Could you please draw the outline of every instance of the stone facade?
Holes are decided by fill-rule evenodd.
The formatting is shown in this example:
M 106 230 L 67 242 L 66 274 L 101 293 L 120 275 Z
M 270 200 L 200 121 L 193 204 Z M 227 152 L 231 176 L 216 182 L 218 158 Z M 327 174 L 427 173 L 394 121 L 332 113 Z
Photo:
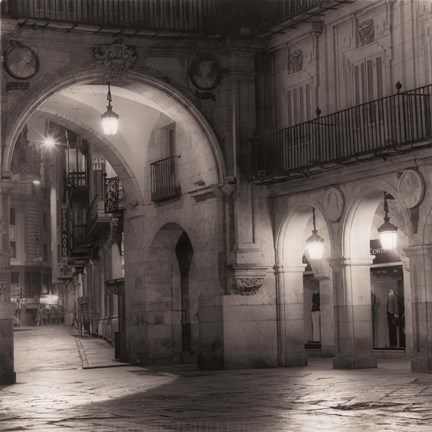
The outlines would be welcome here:
M 151 38 L 132 35 L 125 41 L 109 33 L 42 31 L 17 26 L 13 20 L 3 20 L 2 41 L 4 48 L 17 41 L 33 50 L 39 60 L 38 72 L 27 80 L 28 86 L 17 89 L 11 76 L 2 71 L 2 177 L 8 178 L 16 136 L 32 116 L 46 117 L 80 134 L 107 159 L 123 183 L 125 192 L 124 241 L 125 350 L 130 361 L 145 364 L 192 361 L 202 368 L 227 368 L 297 366 L 308 364 L 305 343 L 310 337 L 310 312 L 305 293 L 305 269 L 308 264 L 321 296 L 321 355 L 334 356 L 334 368 L 376 367 L 371 308 L 371 265 L 370 240 L 378 238 L 377 227 L 381 224 L 383 191 L 392 195 L 391 218 L 398 224 L 398 252 L 402 268 L 405 315 L 406 355 L 412 358 L 412 370 L 430 372 L 431 337 L 427 312 L 432 290 L 427 274 L 431 268 L 429 257 L 431 193 L 431 152 L 427 145 L 383 158 L 378 155 L 345 167 L 336 164 L 320 174 L 304 173 L 295 178 L 275 179 L 267 185 L 249 180 L 250 138 L 309 121 L 321 121 L 318 117 L 397 93 L 394 86 L 399 80 L 405 90 L 432 84 L 432 13 L 428 2 L 357 1 L 328 12 L 320 18 L 264 39 L 256 38 Z M 152 197 L 151 163 L 178 154 L 179 195 L 157 203 Z M 108 78 L 113 88 L 113 105 L 124 125 L 118 136 L 108 140 L 97 128 Z M 104 270 L 113 262 L 111 245 L 107 242 L 103 254 L 106 264 L 88 264 L 85 288 L 89 296 L 101 297 L 93 286 L 113 277 Z M 312 206 L 317 212 L 317 229 L 324 239 L 325 259 L 304 261 L 306 240 L 312 228 Z M 12 339 L 7 312 L 9 296 L 7 287 L 0 308 L 6 348 L 0 356 L 9 374 L 14 370 L 10 360 Z M 109 340 L 118 328 L 101 301 L 98 331 Z M 168 129 L 175 129 L 175 153 L 165 146 Z M 1 269 L 7 274 L 9 257 L 5 253 Z M 8 197 L 2 194 L 3 209 L 9 209 Z M 8 232 L 3 232 L 2 245 L 9 245 Z M 114 61 L 106 52 L 122 53 Z M 200 68 L 209 67 L 203 77 Z

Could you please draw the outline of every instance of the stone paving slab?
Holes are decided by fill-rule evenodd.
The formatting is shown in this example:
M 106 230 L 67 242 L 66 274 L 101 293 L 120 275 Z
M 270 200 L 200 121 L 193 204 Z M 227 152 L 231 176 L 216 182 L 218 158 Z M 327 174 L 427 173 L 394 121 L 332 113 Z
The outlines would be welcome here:
M 303 368 L 217 371 L 199 371 L 190 366 L 142 367 L 130 366 L 83 369 L 76 339 L 80 340 L 90 365 L 107 365 L 106 361 L 112 358 L 112 348 L 99 338 L 77 338 L 76 330 L 64 327 L 20 329 L 15 333 L 17 385 L 0 388 L 0 431 L 83 431 L 87 432 L 136 431 L 283 432 L 302 431 L 394 431 L 421 432 L 432 431 L 432 375 L 410 373 L 408 362 L 401 360 L 381 360 L 377 369 L 343 371 L 331 369 L 331 359 L 310 359 L 310 366 Z

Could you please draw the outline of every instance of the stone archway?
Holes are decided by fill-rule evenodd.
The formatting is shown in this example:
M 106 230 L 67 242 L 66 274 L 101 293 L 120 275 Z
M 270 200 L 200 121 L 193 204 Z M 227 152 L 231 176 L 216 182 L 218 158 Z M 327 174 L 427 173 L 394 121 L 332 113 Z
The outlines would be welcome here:
M 175 223 L 169 223 L 161 227 L 151 244 L 144 265 L 144 274 L 145 282 L 141 295 L 136 300 L 142 302 L 141 309 L 143 309 L 146 317 L 145 328 L 145 352 L 140 354 L 138 361 L 147 364 L 174 363 L 196 361 L 195 355 L 198 349 L 198 324 L 197 317 L 198 309 L 197 288 L 195 283 L 196 271 L 193 246 L 189 237 L 182 227 Z
M 77 132 L 82 133 L 99 149 L 115 169 L 123 183 L 128 202 L 134 204 L 133 209 L 142 201 L 143 191 L 129 162 L 124 159 L 121 151 L 92 128 L 78 121 L 72 116 L 59 114 L 49 109 L 40 109 L 40 106 L 52 96 L 71 86 L 80 85 L 105 85 L 106 81 L 102 67 L 79 65 L 65 68 L 35 78 L 25 98 L 18 99 L 8 107 L 8 122 L 2 129 L 1 173 L 3 180 L 1 188 L 2 204 L 2 220 L 6 221 L 9 210 L 8 191 L 5 183 L 10 176 L 10 169 L 15 142 L 19 134 L 31 116 L 39 110 L 42 116 L 53 119 Z M 219 184 L 224 182 L 226 175 L 226 166 L 224 156 L 215 132 L 193 101 L 172 85 L 153 76 L 141 74 L 137 69 L 129 72 L 113 84 L 125 89 L 131 94 L 135 94 L 169 115 L 176 109 L 176 115 L 184 121 L 184 130 L 190 132 L 199 154 L 201 152 L 202 160 L 210 160 L 213 183 Z M 14 380 L 13 363 L 13 333 L 5 331 L 2 337 L 2 355 L 0 355 L 0 375 L 7 375 L 5 381 Z M 9 243 L 8 233 L 6 229 L 2 236 L 2 258 L 0 264 L 0 269 L 8 287 L 10 283 L 9 257 L 7 252 Z M 9 288 L 5 289 L 0 300 L 0 324 L 10 328 L 9 305 L 10 299 Z
M 328 354 L 334 351 L 334 343 L 332 292 L 332 285 L 330 271 L 327 259 L 331 254 L 332 242 L 330 231 L 328 225 L 323 216 L 323 210 L 319 202 L 312 200 L 296 202 L 292 205 L 283 220 L 276 236 L 277 262 L 276 271 L 276 287 L 277 293 L 279 362 L 280 366 L 298 366 L 307 364 L 307 356 L 305 348 L 304 321 L 304 271 L 306 266 L 303 261 L 307 238 L 311 235 L 312 227 L 312 208 L 315 208 L 317 216 L 317 228 L 325 243 L 325 250 L 322 260 L 311 260 L 314 270 L 319 281 L 322 301 L 321 308 L 323 312 L 320 325 L 324 328 L 322 344 Z
M 401 249 L 406 245 L 410 234 L 407 230 L 409 225 L 406 213 L 398 203 L 398 192 L 391 183 L 379 180 L 364 188 L 354 196 L 347 210 L 346 216 L 342 223 L 342 258 L 333 260 L 332 265 L 335 282 L 335 316 L 337 328 L 337 354 L 333 364 L 335 368 L 365 368 L 376 367 L 377 361 L 373 352 L 372 304 L 371 277 L 371 267 L 374 257 L 370 254 L 371 234 L 376 228 L 376 218 L 377 210 L 383 202 L 384 191 L 395 199 L 392 208 L 393 221 L 397 220 L 399 227 L 399 238 L 403 238 Z M 407 284 L 406 298 L 410 298 L 409 284 Z

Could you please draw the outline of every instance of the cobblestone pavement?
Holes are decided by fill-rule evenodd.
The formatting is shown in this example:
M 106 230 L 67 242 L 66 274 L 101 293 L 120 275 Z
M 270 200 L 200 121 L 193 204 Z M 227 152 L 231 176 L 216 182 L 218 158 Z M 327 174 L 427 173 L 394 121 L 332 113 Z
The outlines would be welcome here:
M 203 372 L 189 366 L 156 367 L 146 368 L 120 364 L 113 360 L 113 349 L 102 340 L 76 335 L 74 328 L 58 327 L 19 328 L 15 333 L 17 385 L 0 387 L 0 431 L 155 431 L 264 432 L 291 431 L 432 431 L 432 375 L 410 373 L 408 362 L 399 360 L 381 360 L 379 369 L 347 371 L 332 370 L 330 359 L 311 359 L 307 368 L 244 370 Z

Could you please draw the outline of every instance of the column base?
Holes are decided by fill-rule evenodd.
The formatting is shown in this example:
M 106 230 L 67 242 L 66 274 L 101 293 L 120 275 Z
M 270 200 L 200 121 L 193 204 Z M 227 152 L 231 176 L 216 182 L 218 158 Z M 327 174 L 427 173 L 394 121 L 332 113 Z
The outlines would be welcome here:
M 411 362 L 411 370 L 412 372 L 423 373 L 432 373 L 432 362 L 427 360 L 428 359 L 412 359 Z
M 290 353 L 286 353 L 283 357 L 281 366 L 284 367 L 298 367 L 307 366 L 308 362 L 307 359 L 307 355 L 306 351 L 302 351 L 300 352 Z
M 367 357 L 363 358 L 333 358 L 333 369 L 352 369 L 373 368 L 377 368 L 377 359 L 374 357 Z
M 7 372 L 5 373 L 0 373 L 0 385 L 11 385 L 16 383 L 16 373 L 14 372 Z

